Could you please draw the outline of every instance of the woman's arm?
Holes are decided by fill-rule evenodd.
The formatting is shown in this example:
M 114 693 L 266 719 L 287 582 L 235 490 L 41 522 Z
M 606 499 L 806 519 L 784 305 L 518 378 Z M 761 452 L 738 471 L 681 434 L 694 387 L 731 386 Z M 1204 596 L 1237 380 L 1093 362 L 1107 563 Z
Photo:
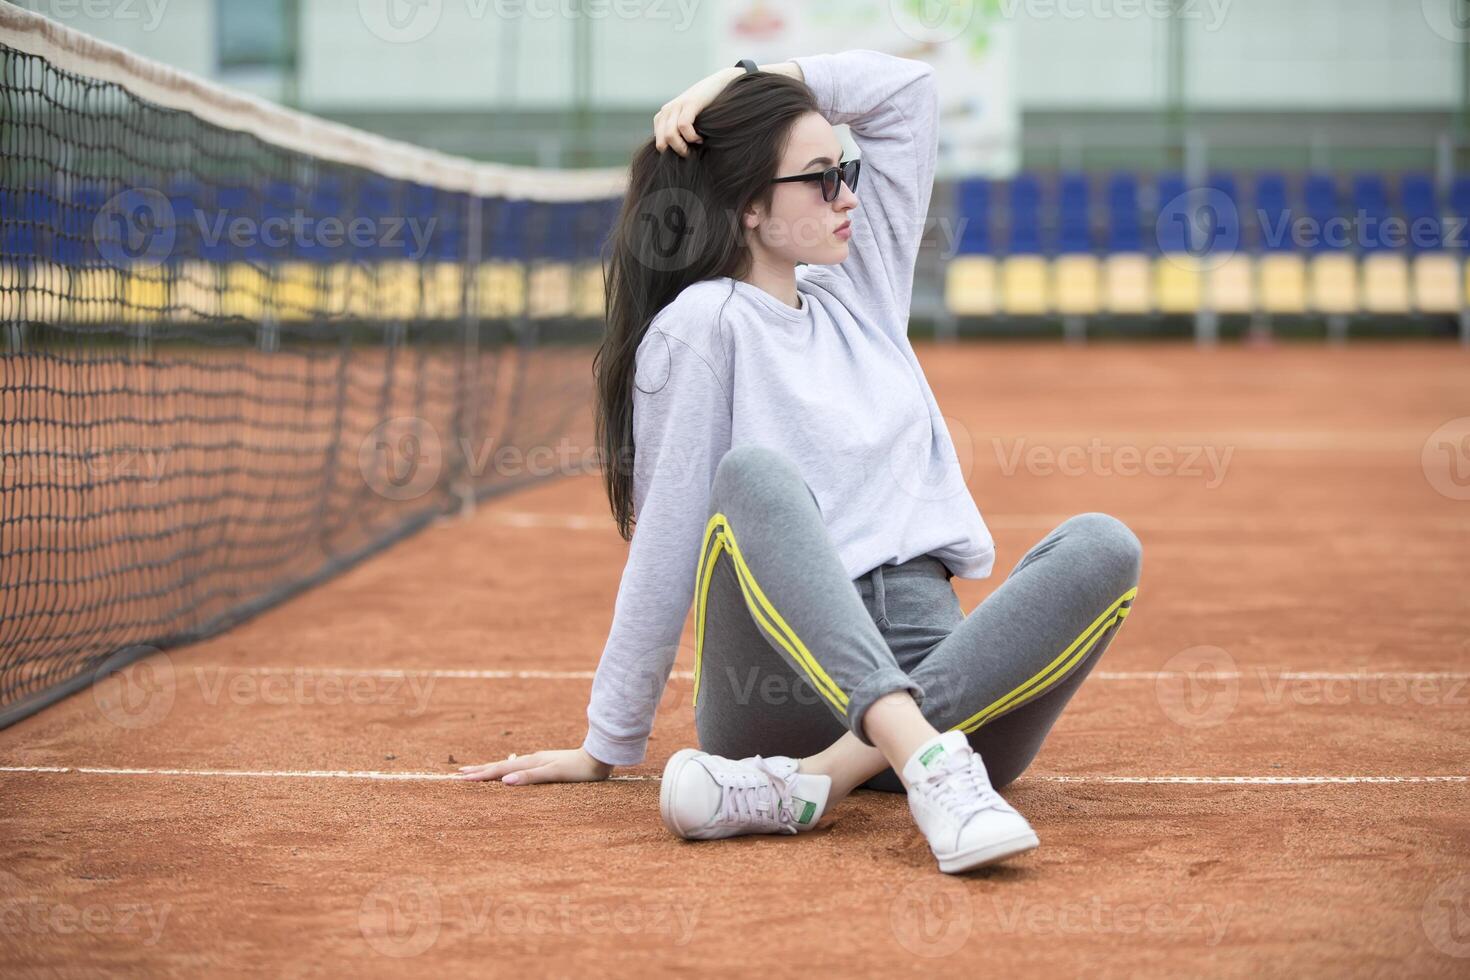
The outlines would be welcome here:
M 707 352 L 652 326 L 640 351 L 634 399 L 635 472 L 633 497 L 637 521 L 615 606 L 613 623 L 594 678 L 587 714 L 589 727 L 582 746 L 591 756 L 616 766 L 642 762 L 656 711 L 677 654 L 681 634 L 693 598 L 696 567 L 709 514 L 709 495 L 717 465 L 730 446 L 732 422 L 730 400 Z
M 863 160 L 848 258 L 839 265 L 822 267 L 850 280 L 865 308 L 881 316 L 900 336 L 906 333 L 912 298 L 914 268 L 931 198 L 938 153 L 938 92 L 932 65 L 871 50 L 854 50 L 841 53 L 798 57 L 789 62 L 813 92 L 822 115 L 832 124 L 847 124 Z

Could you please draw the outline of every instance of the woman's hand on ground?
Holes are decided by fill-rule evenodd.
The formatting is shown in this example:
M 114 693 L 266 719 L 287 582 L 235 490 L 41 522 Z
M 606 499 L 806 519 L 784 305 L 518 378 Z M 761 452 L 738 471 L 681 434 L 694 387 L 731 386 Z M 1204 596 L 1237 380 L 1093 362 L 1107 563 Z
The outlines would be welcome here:
M 462 766 L 458 779 L 475 781 L 499 780 L 514 785 L 549 782 L 571 782 L 604 780 L 612 773 L 613 766 L 597 760 L 580 747 L 566 750 L 546 750 L 523 756 L 512 755 L 506 759 L 483 765 Z
M 665 104 L 655 116 L 653 129 L 656 148 L 660 152 L 672 147 L 680 156 L 688 156 L 689 144 L 702 140 L 694 129 L 694 121 L 698 114 L 716 98 L 729 82 L 744 72 L 736 67 L 718 71 L 699 81 Z

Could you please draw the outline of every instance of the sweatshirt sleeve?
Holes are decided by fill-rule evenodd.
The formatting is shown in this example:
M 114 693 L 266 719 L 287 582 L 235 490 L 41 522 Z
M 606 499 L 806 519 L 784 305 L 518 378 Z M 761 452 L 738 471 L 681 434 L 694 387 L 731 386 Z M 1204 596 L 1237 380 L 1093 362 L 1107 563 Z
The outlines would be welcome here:
M 594 676 L 588 710 L 588 730 L 582 746 L 593 758 L 617 767 L 643 762 L 656 711 L 670 674 L 694 592 L 694 581 L 715 470 L 731 441 L 731 403 L 714 365 L 700 350 L 652 326 L 638 353 L 634 396 L 634 530 L 616 601 L 609 635 Z
M 849 280 L 859 299 L 876 314 L 886 307 L 882 320 L 900 335 L 906 334 L 912 298 L 914 267 L 931 198 L 938 154 L 938 93 L 933 67 L 925 62 L 862 49 L 835 54 L 820 54 L 795 58 L 823 116 L 832 124 L 846 124 L 862 158 L 848 259 L 838 265 L 824 267 Z

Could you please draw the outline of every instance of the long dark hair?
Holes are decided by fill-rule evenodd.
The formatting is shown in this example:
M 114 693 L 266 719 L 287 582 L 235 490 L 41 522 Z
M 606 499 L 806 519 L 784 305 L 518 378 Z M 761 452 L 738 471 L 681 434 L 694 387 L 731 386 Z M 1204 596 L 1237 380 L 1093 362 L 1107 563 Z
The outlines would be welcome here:
M 777 73 L 759 72 L 737 76 L 693 121 L 702 139 L 683 157 L 673 150 L 658 151 L 652 138 L 638 148 L 630 165 L 626 195 L 603 256 L 607 330 L 593 363 L 597 387 L 596 428 L 606 491 L 621 537 L 630 540 L 634 521 L 632 496 L 633 432 L 633 392 L 636 352 L 654 316 L 690 284 L 724 276 L 739 280 L 748 273 L 751 255 L 744 243 L 740 215 L 754 203 L 769 207 L 776 171 L 795 120 L 818 109 L 813 94 L 804 83 Z

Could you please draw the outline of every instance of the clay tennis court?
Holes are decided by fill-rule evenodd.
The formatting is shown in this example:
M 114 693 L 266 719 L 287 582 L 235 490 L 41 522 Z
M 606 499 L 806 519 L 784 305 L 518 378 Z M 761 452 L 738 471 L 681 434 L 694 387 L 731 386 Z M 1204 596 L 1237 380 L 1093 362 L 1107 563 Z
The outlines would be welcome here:
M 693 742 L 690 624 L 645 762 L 604 783 L 521 786 L 453 781 L 458 765 L 581 743 L 590 680 L 608 628 L 627 546 L 615 533 L 596 472 L 569 476 L 491 499 L 468 517 L 446 519 L 335 579 L 216 638 L 157 656 L 0 733 L 0 971 L 12 976 L 109 970 L 153 974 L 232 968 L 295 975 L 600 972 L 1042 974 L 1139 974 L 1464 976 L 1470 968 L 1470 485 L 1470 355 L 1443 344 L 1354 342 L 1345 348 L 1311 344 L 1207 349 L 1167 343 L 916 345 L 999 549 L 994 579 L 954 582 L 967 611 L 995 588 L 1029 545 L 1068 515 L 1097 509 L 1125 520 L 1144 542 L 1143 577 L 1132 615 L 1028 772 L 1004 792 L 1039 831 L 1039 851 L 962 877 L 941 875 L 901 796 L 858 791 L 809 834 L 694 843 L 673 838 L 658 820 L 658 776 L 668 754 Z

